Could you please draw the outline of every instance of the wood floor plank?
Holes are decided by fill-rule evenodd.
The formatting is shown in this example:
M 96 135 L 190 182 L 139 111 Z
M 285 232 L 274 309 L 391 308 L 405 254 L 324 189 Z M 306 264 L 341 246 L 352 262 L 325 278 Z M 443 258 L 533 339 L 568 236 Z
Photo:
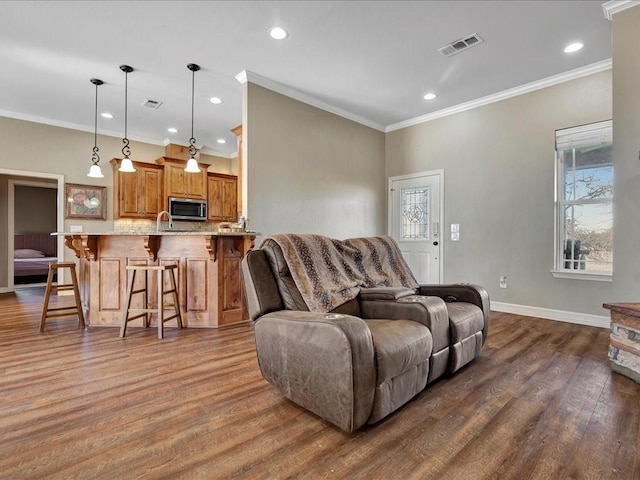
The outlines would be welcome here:
M 453 376 L 437 381 L 393 415 L 349 435 L 286 400 L 261 377 L 255 353 L 252 324 L 217 330 L 167 328 L 164 340 L 158 340 L 154 329 L 134 328 L 121 340 L 116 328 L 96 327 L 80 330 L 74 317 L 48 320 L 44 334 L 38 331 L 44 289 L 24 289 L 15 294 L 0 294 L 0 478 L 20 479 L 134 479 L 326 479 L 595 480 L 638 480 L 640 476 L 640 385 L 610 370 L 607 358 L 608 330 L 501 313 L 492 313 L 490 336 L 479 358 Z M 55 298 L 60 305 L 71 299 Z

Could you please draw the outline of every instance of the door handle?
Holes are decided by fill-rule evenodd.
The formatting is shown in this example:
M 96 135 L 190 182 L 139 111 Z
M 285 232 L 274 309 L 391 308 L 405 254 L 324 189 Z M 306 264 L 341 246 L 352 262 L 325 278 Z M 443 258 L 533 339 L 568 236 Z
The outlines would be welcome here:
M 438 237 L 439 233 L 439 222 L 435 222 L 434 224 L 433 222 L 433 235 L 436 239 Z
M 434 241 L 433 244 L 434 246 L 438 246 L 439 244 L 439 242 L 438 241 Z

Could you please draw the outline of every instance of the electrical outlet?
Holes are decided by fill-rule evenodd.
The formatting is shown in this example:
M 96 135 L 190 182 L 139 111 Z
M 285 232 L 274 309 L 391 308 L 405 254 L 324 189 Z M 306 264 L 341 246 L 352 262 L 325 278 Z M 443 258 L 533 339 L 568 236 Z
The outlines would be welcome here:
M 499 284 L 500 288 L 507 288 L 507 277 L 505 276 L 501 276 L 499 282 Z
M 83 232 L 83 226 L 81 225 L 70 225 L 70 232 L 76 233 Z

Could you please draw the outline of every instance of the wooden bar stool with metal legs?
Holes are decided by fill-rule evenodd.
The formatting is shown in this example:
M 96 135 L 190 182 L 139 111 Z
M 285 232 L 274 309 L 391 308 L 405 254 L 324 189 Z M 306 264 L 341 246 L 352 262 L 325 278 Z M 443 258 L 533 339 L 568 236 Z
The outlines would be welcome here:
M 152 313 L 157 313 L 157 317 L 158 338 L 162 340 L 164 331 L 164 323 L 175 318 L 179 329 L 183 329 L 182 319 L 179 304 L 174 271 L 178 265 L 161 265 L 157 266 L 135 265 L 125 267 L 128 274 L 128 281 L 126 299 L 123 305 L 122 316 L 122 322 L 119 336 L 124 338 L 128 322 L 139 318 L 144 317 L 143 323 L 145 327 L 149 327 Z M 157 301 L 154 308 L 150 308 L 151 305 L 148 299 L 148 271 L 157 272 Z M 142 294 L 144 308 L 139 308 L 135 309 L 131 308 L 132 297 L 137 294 Z M 134 288 L 136 275 L 139 271 L 144 272 L 144 287 L 136 290 Z M 170 285 L 168 290 L 164 290 L 164 272 L 168 272 Z M 169 307 L 173 307 L 175 314 L 165 317 L 163 311 Z M 173 303 L 165 303 L 164 298 L 171 293 Z M 133 316 L 128 316 L 133 313 Z
M 49 267 L 43 307 L 40 325 L 40 332 L 44 332 L 46 319 L 49 318 L 69 316 L 77 314 L 80 328 L 85 328 L 85 323 L 80 296 L 75 266 L 75 262 L 61 262 L 59 263 L 50 263 Z M 75 303 L 73 306 L 57 307 L 49 308 L 50 295 L 53 290 L 60 291 L 64 291 L 73 290 Z M 60 274 L 57 275 L 57 284 L 53 285 L 53 276 L 57 273 L 59 269 L 65 269 L 67 267 L 70 271 L 72 284 L 60 284 Z

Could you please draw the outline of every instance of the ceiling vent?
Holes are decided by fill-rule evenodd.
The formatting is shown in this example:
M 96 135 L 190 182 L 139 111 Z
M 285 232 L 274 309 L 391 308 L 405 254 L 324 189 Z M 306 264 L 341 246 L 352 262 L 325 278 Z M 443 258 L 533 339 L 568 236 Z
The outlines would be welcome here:
M 143 103 L 142 105 L 149 108 L 157 109 L 161 106 L 163 102 L 150 99 L 146 99 Z
M 462 51 L 477 45 L 484 42 L 477 33 L 473 34 L 455 41 L 445 46 L 438 49 L 441 54 L 448 57 L 456 54 Z

